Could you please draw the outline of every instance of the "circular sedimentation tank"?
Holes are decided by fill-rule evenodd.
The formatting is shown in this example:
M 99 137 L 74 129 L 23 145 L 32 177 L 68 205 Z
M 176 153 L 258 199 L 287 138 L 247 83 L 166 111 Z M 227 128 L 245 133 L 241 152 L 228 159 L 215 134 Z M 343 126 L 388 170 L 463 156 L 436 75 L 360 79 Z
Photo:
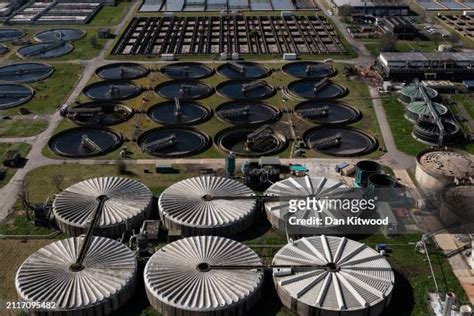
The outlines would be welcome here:
M 6 54 L 9 50 L 10 49 L 6 46 L 2 44 L 0 44 L 0 55 Z
M 290 210 L 290 204 L 289 199 L 298 201 L 302 200 L 306 201 L 307 198 L 324 199 L 335 199 L 356 197 L 358 193 L 340 181 L 324 177 L 311 177 L 307 176 L 303 177 L 288 178 L 273 184 L 265 191 L 265 196 L 274 197 L 281 197 L 281 199 L 265 202 L 265 211 L 268 219 L 274 228 L 283 233 L 293 235 L 318 235 L 323 233 L 330 234 L 344 234 L 351 231 L 350 226 L 338 225 L 327 225 L 323 227 L 321 225 L 301 224 L 297 224 L 296 220 L 311 220 L 312 217 L 318 218 L 325 223 L 325 218 L 341 219 L 358 215 L 342 209 L 334 209 L 326 205 L 317 211 L 303 210 Z
M 414 126 L 412 134 L 414 138 L 422 142 L 432 145 L 437 145 L 439 140 L 440 131 L 437 123 L 430 120 L 419 120 Z M 456 143 L 460 138 L 460 128 L 457 123 L 451 120 L 447 119 L 442 119 L 442 123 L 444 127 L 443 144 Z
M 13 41 L 15 41 L 21 39 L 25 34 L 26 33 L 22 30 L 16 29 L 8 29 L 2 28 L 4 29 L 0 29 L 0 42 Z
M 291 94 L 299 98 L 310 100 L 332 100 L 344 97 L 347 93 L 347 89 L 340 85 L 333 83 L 326 79 L 319 80 L 307 79 L 302 79 L 291 82 L 288 86 L 288 89 Z
M 307 61 L 302 61 L 298 62 L 294 62 L 285 64 L 282 69 L 285 73 L 291 76 L 302 79 L 320 79 L 333 76 L 336 74 L 336 70 L 330 65 L 323 63 Z
M 60 28 L 56 29 L 52 29 L 39 32 L 34 35 L 34 39 L 39 42 L 47 43 L 59 41 L 65 41 L 69 42 L 76 41 L 83 38 L 86 34 L 86 32 L 80 29 L 68 28 Z
M 275 121 L 280 117 L 280 113 L 278 109 L 265 103 L 256 101 L 229 101 L 231 102 L 224 103 L 218 106 L 215 111 L 217 117 L 226 122 L 236 125 L 252 125 L 269 123 Z
M 137 264 L 134 254 L 126 245 L 111 239 L 95 236 L 91 238 L 90 245 L 83 259 L 83 268 L 79 271 L 72 269 L 84 240 L 80 237 L 59 240 L 47 245 L 35 252 L 25 260 L 18 270 L 15 279 L 16 290 L 21 301 L 34 303 L 43 302 L 54 303 L 56 307 L 38 312 L 32 311 L 33 314 L 49 315 L 54 314 L 95 315 L 101 316 L 112 314 L 132 297 L 135 288 L 137 269 Z
M 431 111 L 428 105 L 423 101 L 416 101 L 410 103 L 407 107 L 405 113 L 405 118 L 414 123 L 421 117 L 423 117 L 427 115 L 431 115 Z M 441 116 L 446 115 L 448 111 L 447 107 L 441 104 L 433 102 L 434 109 L 436 110 L 437 114 Z
M 395 276 L 390 265 L 383 256 L 367 245 L 345 238 L 321 235 L 316 237 L 302 238 L 288 244 L 278 251 L 273 260 L 273 265 L 290 266 L 288 270 L 273 268 L 273 278 L 278 295 L 285 306 L 301 316 L 320 315 L 380 315 L 390 303 L 395 281 Z
M 21 59 L 28 58 L 54 58 L 58 57 L 63 56 L 69 53 L 74 49 L 73 45 L 67 42 L 62 41 L 58 41 L 58 42 L 34 44 L 22 47 L 17 50 L 17 54 Z
M 192 100 L 202 99 L 207 97 L 213 94 L 214 90 L 211 86 L 197 81 L 181 80 L 173 80 L 171 81 L 164 82 L 156 86 L 155 91 L 158 95 L 164 98 L 169 99 Z
M 159 157 L 168 158 L 186 157 L 196 155 L 204 151 L 209 148 L 211 141 L 207 135 L 197 130 L 183 127 L 160 127 L 145 132 L 138 138 L 137 142 L 142 151 L 151 155 Z
M 127 121 L 134 113 L 131 108 L 121 103 L 101 101 L 93 101 L 95 102 L 90 102 L 78 104 L 74 104 L 67 107 L 65 116 L 79 125 L 94 125 L 109 126 L 118 124 Z
M 257 63 L 249 62 L 238 61 L 236 62 L 227 63 L 220 65 L 217 69 L 218 73 L 223 76 L 229 79 L 258 79 L 266 77 L 270 74 L 270 70 L 266 67 Z
M 0 84 L 0 110 L 9 108 L 17 106 L 25 103 L 31 100 L 34 94 L 34 90 L 27 86 L 19 84 Z
M 423 101 L 424 99 L 422 94 L 420 91 L 419 87 L 415 84 L 410 84 L 405 86 L 400 90 L 400 94 L 399 99 L 402 103 L 404 103 L 408 104 L 415 101 Z M 430 99 L 434 99 L 438 97 L 438 92 L 434 89 L 428 87 L 424 87 L 427 95 Z
M 12 82 L 21 83 L 28 83 L 35 82 L 46 79 L 53 74 L 54 68 L 50 65 L 43 63 L 18 63 L 9 65 L 0 67 L 0 81 Z
M 356 163 L 355 183 L 360 187 L 366 187 L 367 185 L 368 177 L 373 174 L 376 174 L 381 173 L 382 168 L 380 164 L 374 161 L 368 160 L 362 160 Z
M 87 232 L 91 220 L 91 216 L 95 211 L 99 203 L 98 197 L 102 196 L 106 196 L 100 219 L 96 227 L 95 233 L 106 237 L 115 238 L 119 237 L 124 233 L 128 233 L 135 229 L 139 229 L 142 223 L 147 217 L 152 209 L 153 196 L 148 187 L 137 181 L 128 178 L 112 177 L 100 177 L 86 180 L 75 184 L 69 187 L 57 195 L 53 202 L 53 213 L 57 224 L 61 231 L 70 236 L 78 236 Z
M 129 63 L 125 62 L 123 63 L 118 63 L 108 64 L 100 67 L 96 69 L 97 76 L 103 79 L 108 80 L 131 80 L 141 78 L 149 74 L 149 69 L 148 69 L 141 65 L 136 63 Z
M 314 150 L 330 156 L 344 156 L 348 157 L 353 156 L 359 156 L 367 154 L 376 149 L 378 144 L 377 139 L 361 130 L 348 127 L 323 127 L 315 127 L 310 129 L 304 133 L 303 138 L 308 147 Z
M 201 79 L 206 78 L 210 76 L 214 73 L 213 69 L 201 63 L 193 62 L 182 62 L 176 63 L 166 65 L 161 68 L 161 72 L 168 77 L 172 79 Z
M 336 124 L 340 125 L 353 123 L 361 118 L 361 113 L 358 109 L 346 104 L 338 102 L 329 102 L 308 101 L 297 104 L 295 107 L 295 114 L 300 117 L 315 123 L 324 125 L 325 124 Z
M 234 315 L 239 316 L 250 315 L 251 310 L 258 302 L 260 298 L 264 279 L 264 271 L 255 267 L 263 266 L 261 260 L 253 250 L 243 244 L 227 238 L 212 236 L 199 236 L 182 239 L 166 245 L 156 252 L 147 263 L 144 273 L 145 287 L 148 299 L 153 307 L 164 316 L 181 315 L 193 316 L 206 315 Z
M 83 158 L 103 155 L 116 149 L 122 142 L 122 138 L 121 134 L 110 129 L 89 127 L 77 127 L 60 132 L 52 137 L 49 142 L 49 146 L 52 151 L 61 156 L 73 158 Z
M 156 104 L 149 108 L 147 115 L 156 122 L 163 125 L 193 125 L 201 123 L 207 120 L 211 117 L 212 113 L 208 108 L 198 103 L 191 101 L 168 101 Z
M 452 150 L 431 149 L 427 149 L 422 151 L 418 154 L 416 159 L 417 163 L 415 176 L 418 184 L 424 189 L 431 192 L 439 192 L 446 186 L 453 183 L 455 178 L 460 179 L 467 179 L 474 176 L 474 156 L 468 154 L 464 152 Z
M 279 132 L 269 131 L 263 138 L 252 140 L 249 136 L 256 132 L 258 128 L 248 127 L 231 127 L 218 132 L 215 136 L 215 144 L 222 150 L 229 153 L 232 152 L 238 156 L 247 157 L 256 157 L 274 155 L 284 150 L 287 145 L 287 140 L 285 136 Z
M 119 101 L 131 99 L 137 96 L 142 92 L 142 88 L 135 84 L 130 82 L 125 81 L 121 82 L 117 81 L 99 81 L 101 82 L 96 82 L 89 85 L 84 88 L 83 94 L 93 100 L 100 101 Z
M 261 99 L 265 99 L 269 98 L 275 94 L 276 92 L 275 88 L 266 82 L 264 81 L 242 80 L 229 80 L 219 84 L 216 89 L 218 93 L 222 96 L 230 99 L 239 100 L 245 100 L 252 99 L 256 100 Z
M 240 182 L 229 178 L 210 176 L 201 176 L 180 181 L 167 188 L 159 197 L 158 206 L 161 218 L 168 229 L 180 230 L 183 236 L 208 235 L 230 236 L 244 231 L 252 225 L 258 201 L 254 198 L 242 199 L 242 197 L 254 197 L 253 191 Z
M 456 224 L 469 225 L 473 223 L 474 219 L 474 185 L 460 185 L 456 186 L 452 185 L 443 190 L 441 197 L 440 217 L 444 224 L 449 225 Z
M 396 198 L 394 189 L 397 185 L 396 180 L 392 177 L 386 174 L 379 173 L 375 173 L 368 176 L 367 181 L 367 190 L 366 194 L 368 198 L 375 198 L 379 201 L 391 201 Z

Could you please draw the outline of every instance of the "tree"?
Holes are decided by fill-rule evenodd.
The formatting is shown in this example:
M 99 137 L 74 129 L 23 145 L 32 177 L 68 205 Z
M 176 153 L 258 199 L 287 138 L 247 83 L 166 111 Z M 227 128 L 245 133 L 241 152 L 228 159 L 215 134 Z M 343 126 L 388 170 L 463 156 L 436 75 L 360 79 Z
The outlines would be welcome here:
M 395 52 L 396 50 L 396 46 L 397 40 L 396 36 L 392 35 L 388 35 L 383 37 L 379 40 L 379 51 L 382 52 Z
M 337 12 L 339 16 L 346 17 L 350 17 L 352 14 L 354 10 L 354 9 L 351 5 L 347 4 L 345 4 L 339 7 L 338 6 Z

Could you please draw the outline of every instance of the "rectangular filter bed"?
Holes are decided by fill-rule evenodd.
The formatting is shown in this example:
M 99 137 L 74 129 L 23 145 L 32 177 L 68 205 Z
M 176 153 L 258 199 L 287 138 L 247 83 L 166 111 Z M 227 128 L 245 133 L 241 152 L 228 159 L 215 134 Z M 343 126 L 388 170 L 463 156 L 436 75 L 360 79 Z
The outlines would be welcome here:
M 156 55 L 169 53 L 174 54 L 218 54 L 222 53 L 257 54 L 280 54 L 287 53 L 310 54 L 325 54 L 344 53 L 345 49 L 339 37 L 328 20 L 323 16 L 293 16 L 289 17 L 267 16 L 175 17 L 142 17 L 133 19 L 112 51 L 112 55 Z

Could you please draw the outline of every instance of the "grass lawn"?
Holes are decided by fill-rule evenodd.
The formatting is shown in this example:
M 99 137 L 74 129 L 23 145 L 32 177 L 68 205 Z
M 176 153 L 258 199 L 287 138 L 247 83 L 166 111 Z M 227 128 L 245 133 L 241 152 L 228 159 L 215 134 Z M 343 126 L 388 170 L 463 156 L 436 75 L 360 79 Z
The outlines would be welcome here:
M 398 40 L 395 45 L 395 50 L 398 52 L 409 52 L 413 51 L 426 52 L 434 52 L 440 43 L 433 41 L 418 41 Z M 374 56 L 378 56 L 380 53 L 379 44 L 379 40 L 369 39 L 365 39 L 367 40 L 362 40 L 368 51 Z
M 26 137 L 35 135 L 40 133 L 47 128 L 48 124 L 47 121 L 40 119 L 30 119 L 14 118 L 16 119 L 3 120 L 0 126 L 0 137 Z
M 52 76 L 42 81 L 30 84 L 29 84 L 35 91 L 34 97 L 27 103 L 17 107 L 4 110 L 0 110 L 0 115 L 14 115 L 18 113 L 18 107 L 25 107 L 34 114 L 49 114 L 55 111 L 60 106 L 61 106 L 75 85 L 80 75 L 81 69 L 81 65 L 75 64 L 58 63 L 53 65 L 55 70 Z
M 23 143 L 0 143 L 0 159 L 2 159 L 2 162 L 4 156 L 8 150 L 19 150 L 21 153 L 22 157 L 25 157 L 28 153 L 30 149 L 30 145 Z M 11 178 L 12 178 L 16 171 L 16 169 L 6 167 L 7 171 L 6 176 L 4 179 L 0 179 L 0 187 L 2 187 L 9 182 Z M 1 167 L 3 167 L 3 165 L 0 166 Z
M 408 121 L 404 116 L 405 108 L 397 99 L 397 95 L 392 94 L 390 98 L 384 98 L 382 101 L 391 130 L 394 137 L 395 143 L 398 149 L 403 152 L 410 155 L 416 156 L 419 151 L 429 147 L 429 145 L 424 144 L 414 139 L 411 134 L 413 129 L 413 124 Z
M 72 43 L 75 49 L 69 54 L 53 59 L 56 60 L 89 60 L 98 56 L 100 52 L 106 43 L 108 39 L 102 39 L 98 38 L 97 33 L 98 29 L 86 29 L 86 35 L 81 39 Z M 94 37 L 96 42 L 93 46 L 92 41 Z
M 467 94 L 455 94 L 451 95 L 452 99 L 463 106 L 469 114 L 473 120 L 474 118 L 474 96 L 471 92 Z
M 128 11 L 128 8 L 131 6 L 132 2 L 128 2 L 121 1 L 123 2 L 119 2 L 117 6 L 110 6 L 106 5 L 102 7 L 102 8 L 91 21 L 87 26 L 101 27 L 110 26 L 114 26 L 120 23 Z

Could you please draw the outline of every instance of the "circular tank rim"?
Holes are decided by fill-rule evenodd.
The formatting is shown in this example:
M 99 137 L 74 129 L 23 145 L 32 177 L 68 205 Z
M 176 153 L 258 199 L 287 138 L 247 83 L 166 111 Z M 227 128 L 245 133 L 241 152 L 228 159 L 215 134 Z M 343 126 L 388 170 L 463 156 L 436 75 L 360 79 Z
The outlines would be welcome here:
M 90 100 L 97 101 L 119 102 L 129 100 L 134 98 L 138 96 L 142 93 L 144 92 L 144 90 L 142 86 L 136 84 L 131 81 L 127 80 L 103 80 L 101 81 L 94 82 L 92 83 L 87 85 L 83 88 L 81 93 Z M 115 99 L 92 98 L 86 91 L 87 91 L 93 88 L 105 84 L 124 84 L 131 85 L 137 88 L 137 91 L 130 95 L 125 98 Z
M 197 96 L 189 98 L 179 98 L 180 100 L 187 101 L 192 101 L 205 99 L 211 96 L 215 91 L 214 87 L 206 83 L 202 82 L 198 80 L 180 79 L 174 79 L 170 80 L 161 82 L 154 87 L 153 90 L 156 95 L 166 100 L 174 100 L 171 98 L 167 97 L 157 91 L 161 89 L 160 88 L 168 86 L 176 83 L 187 84 L 200 84 L 205 86 L 208 88 L 208 92 L 204 94 Z
M 26 32 L 24 30 L 16 28 L 8 28 L 2 27 L 0 30 L 11 30 L 19 32 L 21 35 L 18 37 L 12 40 L 1 40 L 0 38 L 0 42 L 8 42 L 17 41 L 24 37 L 26 34 Z
M 160 102 L 156 103 L 151 106 L 146 110 L 146 114 L 149 119 L 158 124 L 163 125 L 163 127 L 172 127 L 193 126 L 198 125 L 203 123 L 206 122 L 212 118 L 213 111 L 207 106 L 204 105 L 198 102 L 191 100 L 187 100 L 189 101 L 183 100 L 183 101 L 195 104 L 203 109 L 206 113 L 206 115 L 202 118 L 198 120 L 192 122 L 182 123 L 166 123 L 159 121 L 155 119 L 150 115 L 153 110 L 158 107 L 167 104 L 171 102 L 173 102 L 173 100 L 167 99 L 167 101 Z
M 96 126 L 81 126 L 75 127 L 61 131 L 51 136 L 48 142 L 48 147 L 50 151 L 56 155 L 63 157 L 75 159 L 73 158 L 85 158 L 96 157 L 104 155 L 109 153 L 115 150 L 123 144 L 124 140 L 123 135 L 119 132 L 107 127 L 100 126 L 94 125 Z M 117 137 L 117 143 L 106 150 L 96 153 L 89 154 L 83 155 L 74 155 L 61 153 L 61 154 L 52 149 L 52 145 L 53 141 L 59 137 L 72 131 L 81 130 L 84 129 L 90 129 L 101 130 L 106 131 L 111 133 Z
M 66 42 L 72 42 L 77 41 L 84 38 L 85 37 L 87 33 L 86 31 L 79 28 L 66 27 L 62 27 L 60 28 L 56 28 L 45 30 L 40 31 L 35 33 L 33 37 L 33 39 L 39 43 L 53 43 L 51 42 L 45 42 L 38 38 L 38 35 L 42 35 L 41 34 L 53 31 L 62 30 L 68 30 L 79 31 L 81 32 L 81 36 L 78 38 L 73 40 L 69 40 Z
M 203 79 L 208 78 L 214 75 L 215 71 L 214 68 L 207 65 L 203 63 L 197 62 L 193 62 L 189 61 L 189 62 L 184 61 L 182 62 L 178 62 L 167 64 L 161 67 L 160 66 L 159 72 L 166 77 L 173 80 L 199 80 Z M 179 67 L 186 66 L 188 65 L 192 65 L 204 68 L 209 72 L 204 75 L 192 78 L 176 78 L 178 77 L 168 75 L 168 74 L 163 70 L 170 66 Z
M 296 94 L 291 91 L 290 87 L 295 84 L 307 82 L 312 81 L 316 83 L 319 79 L 296 79 L 296 80 L 289 82 L 287 86 L 287 90 L 289 94 L 297 98 L 299 98 L 306 101 L 333 101 L 344 98 L 344 97 L 348 95 L 349 91 L 348 88 L 340 84 L 332 82 L 330 79 L 329 84 L 336 86 L 342 90 L 341 94 L 335 97 L 323 98 L 318 98 L 314 97 L 308 98 L 303 97 Z
M 369 154 L 375 151 L 379 147 L 379 143 L 376 137 L 369 133 L 361 129 L 350 126 L 326 126 L 320 125 L 322 126 L 316 126 L 309 129 L 304 132 L 302 138 L 306 144 L 306 139 L 311 132 L 316 130 L 323 129 L 345 129 L 353 131 L 362 134 L 368 138 L 373 142 L 373 146 L 369 149 L 357 154 L 345 155 L 333 154 L 329 155 L 322 152 L 311 149 L 310 150 L 321 153 L 327 156 L 340 157 L 353 157 L 364 156 Z
M 231 124 L 234 126 L 248 126 L 263 125 L 269 123 L 271 123 L 277 121 L 281 118 L 282 114 L 282 112 L 276 107 L 267 103 L 262 101 L 257 102 L 253 102 L 249 100 L 231 100 L 220 104 L 214 109 L 215 116 L 218 120 L 222 122 Z M 275 111 L 275 116 L 271 119 L 267 121 L 260 122 L 254 123 L 249 123 L 237 124 L 223 118 L 217 114 L 220 109 L 225 106 L 231 104 L 251 104 L 253 103 L 257 103 L 261 105 L 265 106 Z
M 229 132 L 237 131 L 242 130 L 246 130 L 250 129 L 252 131 L 259 127 L 253 128 L 250 126 L 232 126 L 219 131 L 214 136 L 214 144 L 217 149 L 224 153 L 228 153 L 233 152 L 236 156 L 248 158 L 254 158 L 256 157 L 276 155 L 276 154 L 280 153 L 286 149 L 288 145 L 288 140 L 285 135 L 276 132 L 275 136 L 279 138 L 282 142 L 282 146 L 277 150 L 263 153 L 249 154 L 239 154 L 234 151 L 228 150 L 220 146 L 218 141 L 221 136 Z
M 1 56 L 9 52 L 10 51 L 9 47 L 5 46 L 4 44 L 0 44 L 0 56 Z M 3 53 L 1 52 L 2 48 L 4 50 Z
M 378 162 L 371 160 L 360 160 L 360 161 L 356 163 L 356 168 L 362 170 L 360 171 L 369 172 L 374 172 L 379 171 L 382 169 L 380 164 Z M 375 167 L 373 168 L 371 170 L 371 167 Z
M 367 179 L 368 186 L 372 185 L 378 188 L 386 188 L 393 187 L 396 185 L 396 181 L 393 177 L 386 174 L 380 173 L 373 173 L 375 174 L 370 174 Z M 380 183 L 380 180 L 384 181 L 382 182 L 384 183 Z
M 7 67 L 23 65 L 28 64 L 32 64 L 37 65 L 46 66 L 51 69 L 45 74 L 41 76 L 34 80 L 30 80 L 12 81 L 5 81 L 0 79 L 0 82 L 19 83 L 32 83 L 41 81 L 46 79 L 50 77 L 55 72 L 55 68 L 51 65 L 46 63 L 40 62 L 17 62 L 9 64 L 1 66 L 0 65 L 0 70 L 3 68 L 7 68 Z
M 297 61 L 293 62 L 289 62 L 282 65 L 281 70 L 287 75 L 293 78 L 302 79 L 308 79 L 313 80 L 318 78 L 322 79 L 323 78 L 329 78 L 333 77 L 337 75 L 337 69 L 328 63 L 316 61 Z M 312 77 L 298 77 L 294 76 L 287 72 L 288 67 L 295 65 L 301 65 L 304 64 L 323 65 L 327 65 L 332 70 L 330 74 L 328 76 L 316 77 L 310 78 Z
M 170 158 L 183 158 L 198 155 L 204 152 L 209 149 L 212 145 L 212 141 L 211 137 L 207 134 L 195 128 L 191 127 L 181 126 L 173 128 L 172 126 L 161 126 L 148 130 L 144 132 L 137 138 L 136 143 L 140 150 L 151 157 Z M 203 137 L 206 143 L 201 149 L 195 152 L 183 154 L 161 155 L 159 154 L 153 155 L 144 151 L 141 147 L 141 143 L 144 137 L 157 131 L 166 130 L 173 130 L 180 129 L 194 132 L 198 134 Z
M 466 218 L 466 214 L 461 214 L 460 205 L 458 205 L 451 200 L 452 196 L 447 196 L 448 192 L 453 192 L 451 191 L 458 189 L 456 188 L 468 187 L 472 188 L 474 191 L 474 185 L 472 184 L 461 184 L 459 185 L 451 184 L 444 187 L 440 195 L 441 197 L 441 204 L 456 216 L 459 218 L 465 219 Z M 474 206 L 471 205 L 471 209 L 467 210 L 468 215 L 470 214 L 469 218 L 467 219 L 471 221 L 474 220 Z
M 101 125 L 94 124 L 90 124 L 79 121 L 72 120 L 71 118 L 67 117 L 66 118 L 77 125 L 81 126 L 82 127 L 91 127 L 89 126 L 98 127 L 103 127 L 114 126 L 128 121 L 135 113 L 135 112 L 134 108 L 127 105 L 118 101 L 89 101 L 91 102 L 87 102 L 78 104 L 72 104 L 67 107 L 67 109 L 96 104 L 102 105 L 105 104 L 111 104 L 118 105 L 123 108 L 126 108 L 128 114 L 122 119 L 117 121 L 117 122 L 110 124 L 99 124 Z
M 332 125 L 338 125 L 342 126 L 351 124 L 356 122 L 362 119 L 362 112 L 357 108 L 351 105 L 344 102 L 339 102 L 336 100 L 323 101 L 315 100 L 307 100 L 298 103 L 294 107 L 293 112 L 295 116 L 306 121 L 317 124 L 329 126 Z M 351 120 L 343 121 L 332 122 L 328 123 L 326 122 L 322 123 L 317 120 L 312 120 L 306 117 L 302 116 L 297 112 L 297 108 L 308 104 L 315 103 L 319 102 L 325 102 L 333 104 L 336 104 L 352 111 L 356 114 Z
M 20 53 L 20 50 L 29 47 L 37 45 L 47 44 L 51 44 L 49 43 L 37 43 L 24 46 L 23 46 L 18 49 L 17 48 L 16 55 L 21 59 L 39 59 L 37 60 L 45 59 L 49 59 L 58 58 L 64 56 L 73 52 L 74 51 L 74 47 L 71 43 L 67 42 L 66 41 L 64 46 L 68 46 L 69 50 L 55 56 L 46 57 L 44 56 L 40 57 L 34 56 L 25 56 Z
M 220 90 L 221 87 L 228 84 L 241 83 L 250 83 L 256 81 L 252 79 L 230 79 L 232 80 L 227 80 L 219 83 L 215 88 L 217 95 L 228 100 L 240 101 L 259 100 L 263 100 L 268 99 L 272 97 L 276 94 L 277 90 L 274 86 L 267 82 L 266 83 L 267 86 L 271 88 L 272 92 L 267 95 L 255 98 L 233 98 L 229 96 L 222 94 Z
M 7 85 L 21 86 L 27 88 L 27 89 L 30 93 L 30 95 L 26 98 L 21 101 L 11 102 L 5 105 L 0 104 L 0 110 L 3 110 L 15 107 L 29 102 L 30 101 L 31 101 L 35 94 L 35 90 L 31 87 L 27 85 L 19 83 L 0 83 L 0 86 Z
M 139 63 L 131 62 L 114 62 L 112 63 L 103 65 L 95 69 L 95 75 L 105 81 L 128 81 L 137 79 L 145 77 L 150 73 L 150 69 L 146 67 Z M 116 67 L 122 65 L 140 68 L 144 70 L 144 73 L 130 78 L 120 79 L 108 79 L 105 77 L 100 75 L 99 73 L 103 70 L 110 68 Z
M 236 78 L 232 78 L 227 76 L 222 73 L 222 69 L 229 64 L 231 62 L 227 62 L 222 64 L 217 67 L 217 73 L 222 77 L 231 80 L 255 80 L 265 78 L 271 75 L 272 72 L 270 68 L 262 64 L 257 62 L 245 61 L 237 61 L 237 63 L 256 67 L 257 66 L 264 70 L 264 74 L 255 77 L 238 79 Z
M 465 152 L 455 149 L 450 148 L 450 149 L 431 148 L 427 148 L 418 152 L 416 156 L 416 166 L 420 168 L 422 171 L 431 176 L 434 177 L 442 176 L 443 177 L 453 178 L 454 177 L 450 175 L 446 175 L 442 172 L 432 172 L 421 163 L 421 158 L 426 154 L 433 152 L 447 152 L 447 153 L 451 152 L 464 156 L 466 156 L 474 162 L 474 156 L 470 155 Z

